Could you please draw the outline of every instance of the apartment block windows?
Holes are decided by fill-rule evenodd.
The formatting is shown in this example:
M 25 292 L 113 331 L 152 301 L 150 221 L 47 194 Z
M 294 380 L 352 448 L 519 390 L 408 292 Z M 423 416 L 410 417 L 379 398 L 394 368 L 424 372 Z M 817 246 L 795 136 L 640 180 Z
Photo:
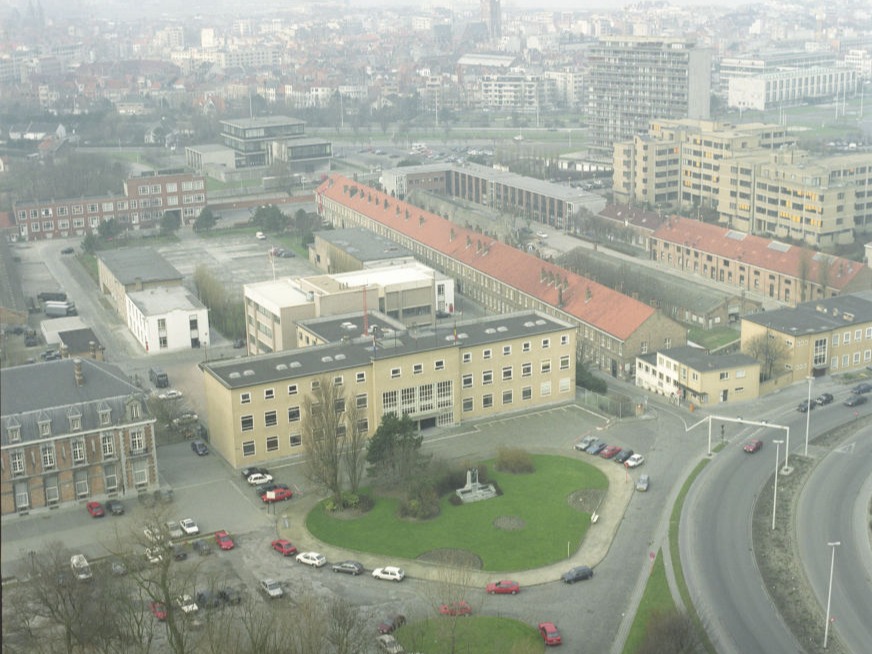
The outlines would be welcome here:
M 240 396 L 240 403 L 243 404 L 249 404 L 251 401 L 251 394 L 249 393 L 241 393 Z
M 86 462 L 86 449 L 84 439 L 76 439 L 70 442 L 71 448 L 71 453 L 73 464 L 82 464 Z
M 41 454 L 42 466 L 44 470 L 50 470 L 54 469 L 56 464 L 55 455 L 55 450 L 53 445 L 43 445 L 41 448 Z
M 12 451 L 9 458 L 12 476 L 23 476 L 25 473 L 25 459 L 23 451 Z
M 299 406 L 288 407 L 288 422 L 299 422 L 301 414 Z
M 268 427 L 277 426 L 277 413 L 273 410 L 274 411 L 265 412 L 264 417 L 265 426 Z
M 254 441 L 247 441 L 242 443 L 242 452 L 244 457 L 254 456 L 256 452 L 255 444 Z
M 115 454 L 115 447 L 114 438 L 111 433 L 107 434 L 105 433 L 101 435 L 101 446 L 103 458 L 106 459 L 113 458 Z
M 254 427 L 253 422 L 253 416 L 251 415 L 241 416 L 241 431 L 245 432 L 246 431 L 253 431 Z

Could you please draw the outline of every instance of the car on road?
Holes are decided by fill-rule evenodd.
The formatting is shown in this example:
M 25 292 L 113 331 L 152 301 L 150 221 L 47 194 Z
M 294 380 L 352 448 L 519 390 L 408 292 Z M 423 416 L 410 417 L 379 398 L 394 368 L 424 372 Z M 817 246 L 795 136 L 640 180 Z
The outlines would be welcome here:
M 589 454 L 593 455 L 597 455 L 601 453 L 608 445 L 602 440 L 596 439 L 585 451 Z
M 73 247 L 66 247 L 62 249 L 61 248 L 60 253 L 63 255 L 67 255 L 74 254 L 75 250 Z
M 560 645 L 562 642 L 561 636 L 556 626 L 550 622 L 538 623 L 538 630 L 546 646 L 553 646 Z
M 832 403 L 834 400 L 834 396 L 830 393 L 823 393 L 814 400 L 818 406 L 823 406 Z
M 381 651 L 387 654 L 405 654 L 405 651 L 401 644 L 390 634 L 383 634 L 377 637 L 377 644 Z
M 260 588 L 269 598 L 273 599 L 282 597 L 284 593 L 281 586 L 278 581 L 268 578 L 260 581 Z
M 255 473 L 246 478 L 249 485 L 255 486 L 265 484 L 273 481 L 273 477 L 271 475 L 262 473 Z
M 517 581 L 509 580 L 501 580 L 501 581 L 489 583 L 486 587 L 486 592 L 490 594 L 509 594 L 514 595 L 518 593 L 520 589 L 519 583 Z
M 650 483 L 650 478 L 648 474 L 644 474 L 639 477 L 636 483 L 636 491 L 645 492 L 648 490 Z
M 405 573 L 403 569 L 395 566 L 386 566 L 373 569 L 372 576 L 377 579 L 400 582 L 405 578 Z
M 622 447 L 615 445 L 609 445 L 604 448 L 600 454 L 601 457 L 605 459 L 611 459 L 613 458 L 622 451 Z
M 613 459 L 613 461 L 619 464 L 625 463 L 630 457 L 634 455 L 634 451 L 631 449 L 624 449 L 616 455 Z
M 109 512 L 113 516 L 123 515 L 125 511 L 124 505 L 120 500 L 116 499 L 111 499 L 106 502 L 105 506 L 105 510 Z
M 174 390 L 170 390 L 159 394 L 158 397 L 161 400 L 170 400 L 179 399 L 183 397 L 182 391 Z
M 298 554 L 295 558 L 297 562 L 317 568 L 323 567 L 327 562 L 326 557 L 318 552 L 313 552 L 303 552 Z
M 268 503 L 288 500 L 292 498 L 293 494 L 291 490 L 284 488 L 278 488 L 261 494 L 261 499 L 264 503 Z
M 92 501 L 86 504 L 86 508 L 91 517 L 96 518 L 105 517 L 105 511 L 100 502 Z
M 578 440 L 574 445 L 574 449 L 581 451 L 586 451 L 587 448 L 591 446 L 596 439 L 596 437 L 592 435 L 587 435 Z
M 296 554 L 298 551 L 296 547 L 289 540 L 283 539 L 272 540 L 271 547 L 284 556 L 290 556 Z
M 387 617 L 378 625 L 377 629 L 380 634 L 390 634 L 392 633 L 401 627 L 406 623 L 406 617 L 400 614 L 396 614 Z
M 201 538 L 202 539 L 195 540 L 192 544 L 192 548 L 201 556 L 205 556 L 211 554 L 212 548 L 209 542 Z
M 472 608 L 465 600 L 460 600 L 441 604 L 438 610 L 441 615 L 451 616 L 455 617 L 462 616 L 468 616 L 472 614 Z
M 743 450 L 747 453 L 751 454 L 755 453 L 760 450 L 763 446 L 763 442 L 758 439 L 751 439 L 748 443 L 744 445 Z
M 853 387 L 851 391 L 853 394 L 860 395 L 872 392 L 872 384 L 863 382 Z
M 260 231 L 256 231 L 255 238 L 258 240 L 264 240 L 267 238 L 264 232 Z
M 625 466 L 628 468 L 635 468 L 642 465 L 645 460 L 644 456 L 640 454 L 632 454 L 625 462 Z
M 844 402 L 844 406 L 854 407 L 867 403 L 867 398 L 863 395 L 853 395 Z
M 349 574 L 353 576 L 361 575 L 365 570 L 364 566 L 360 562 L 352 560 L 347 560 L 332 565 L 333 572 L 338 573 Z
M 172 521 L 166 522 L 166 527 L 167 533 L 171 539 L 176 539 L 184 537 L 184 532 L 178 522 Z
M 191 443 L 191 450 L 199 456 L 206 456 L 209 452 L 208 448 L 205 443 L 201 440 L 196 440 Z
M 199 610 L 199 608 L 195 600 L 190 595 L 184 594 L 178 596 L 175 601 L 177 606 L 187 615 L 195 613 Z
M 570 584 L 589 579 L 593 577 L 593 569 L 588 566 L 576 566 L 564 573 L 561 578 L 564 583 Z
M 269 491 L 273 491 L 277 489 L 289 489 L 289 485 L 281 483 L 270 482 L 259 486 L 255 487 L 255 493 L 260 496 Z
M 229 534 L 226 530 L 220 530 L 215 533 L 215 540 L 221 550 L 232 550 L 235 546 L 234 542 Z
M 245 468 L 241 470 L 242 478 L 247 480 L 251 475 L 258 474 L 268 475 L 270 473 L 267 469 L 259 467 L 251 467 L 249 468 Z
M 194 520 L 189 518 L 184 519 L 180 520 L 179 525 L 181 529 L 185 535 L 194 535 L 198 534 L 200 530 L 198 526 Z
M 164 604 L 160 602 L 154 601 L 150 603 L 150 609 L 155 618 L 160 621 L 165 621 L 167 617 L 167 610 Z
M 814 409 L 817 405 L 814 401 L 804 400 L 798 404 L 797 411 L 804 413 Z

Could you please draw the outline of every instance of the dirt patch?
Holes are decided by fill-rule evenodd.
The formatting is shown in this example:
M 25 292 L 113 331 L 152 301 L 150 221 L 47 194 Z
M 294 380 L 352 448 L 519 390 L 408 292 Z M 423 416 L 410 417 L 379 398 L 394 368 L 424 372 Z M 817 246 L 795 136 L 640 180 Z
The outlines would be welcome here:
M 567 498 L 568 503 L 572 508 L 585 513 L 593 513 L 600 505 L 604 499 L 606 494 L 606 489 L 580 489 L 570 494 Z
M 505 531 L 521 531 L 526 527 L 526 523 L 522 518 L 515 516 L 499 516 L 494 520 L 493 525 L 496 528 Z
M 482 561 L 478 556 L 471 552 L 461 549 L 443 548 L 426 552 L 417 557 L 417 560 L 463 568 L 479 570 L 482 568 Z

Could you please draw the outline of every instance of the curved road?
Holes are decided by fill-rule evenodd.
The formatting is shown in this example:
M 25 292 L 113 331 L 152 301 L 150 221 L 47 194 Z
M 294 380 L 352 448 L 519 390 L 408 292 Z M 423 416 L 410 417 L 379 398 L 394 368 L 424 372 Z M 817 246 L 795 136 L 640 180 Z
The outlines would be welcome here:
M 835 553 L 831 607 L 831 616 L 836 620 L 831 624 L 830 640 L 836 631 L 851 652 L 869 651 L 872 640 L 872 553 L 869 529 L 869 504 L 872 497 L 872 426 L 867 425 L 823 458 L 799 497 L 797 525 L 798 548 L 809 580 L 822 607 L 826 607 L 831 551 L 828 542 L 841 542 Z M 824 626 L 820 624 L 820 638 L 822 643 Z

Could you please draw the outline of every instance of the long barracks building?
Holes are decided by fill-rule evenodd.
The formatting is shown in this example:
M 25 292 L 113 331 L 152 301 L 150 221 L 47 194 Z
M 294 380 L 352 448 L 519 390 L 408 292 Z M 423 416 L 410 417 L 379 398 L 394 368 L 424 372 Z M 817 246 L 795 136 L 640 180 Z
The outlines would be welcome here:
M 405 247 L 424 263 L 455 279 L 458 290 L 497 314 L 524 310 L 535 310 L 568 322 L 576 327 L 578 356 L 591 366 L 621 378 L 632 378 L 636 355 L 686 344 L 686 331 L 681 325 L 649 306 L 595 282 L 486 236 L 452 223 L 448 220 L 342 176 L 334 174 L 317 189 L 316 198 L 319 214 L 338 228 L 365 227 Z

